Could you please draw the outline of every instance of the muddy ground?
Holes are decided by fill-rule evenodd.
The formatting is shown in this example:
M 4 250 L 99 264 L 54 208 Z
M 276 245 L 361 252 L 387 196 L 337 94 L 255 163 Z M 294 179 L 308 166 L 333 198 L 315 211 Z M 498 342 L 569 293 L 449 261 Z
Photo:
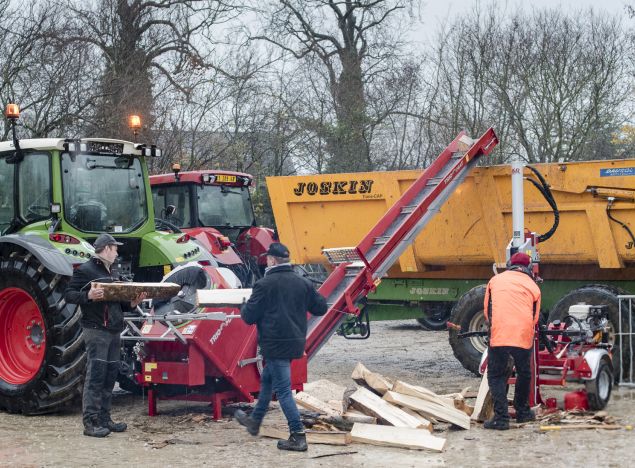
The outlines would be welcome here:
M 159 402 L 160 417 L 148 418 L 145 401 L 120 391 L 115 397 L 113 419 L 128 421 L 129 431 L 102 439 L 83 437 L 80 411 L 41 417 L 26 417 L 0 413 L 0 466 L 197 466 L 250 467 L 349 466 L 383 467 L 420 466 L 535 466 L 541 464 L 552 466 L 632 466 L 635 455 L 635 431 L 580 430 L 539 433 L 537 423 L 505 432 L 486 431 L 478 424 L 468 431 L 446 429 L 435 434 L 447 438 L 446 450 L 439 454 L 354 444 L 344 447 L 312 445 L 307 453 L 285 453 L 277 450 L 274 440 L 249 436 L 236 422 L 228 419 L 218 422 L 210 421 L 208 408 L 204 405 L 181 402 Z M 351 385 L 350 374 L 356 362 L 363 361 L 370 369 L 385 375 L 425 386 L 439 393 L 458 391 L 469 384 L 476 391 L 480 380 L 463 369 L 453 356 L 445 333 L 424 331 L 413 321 L 374 323 L 371 338 L 363 341 L 351 341 L 335 335 L 310 363 L 309 376 L 311 380 L 325 378 L 342 385 Z M 635 389 L 616 389 L 607 411 L 625 424 L 635 424 Z M 283 416 L 277 407 L 267 416 L 270 422 L 283 422 Z M 547 396 L 554 396 L 553 390 L 547 389 Z

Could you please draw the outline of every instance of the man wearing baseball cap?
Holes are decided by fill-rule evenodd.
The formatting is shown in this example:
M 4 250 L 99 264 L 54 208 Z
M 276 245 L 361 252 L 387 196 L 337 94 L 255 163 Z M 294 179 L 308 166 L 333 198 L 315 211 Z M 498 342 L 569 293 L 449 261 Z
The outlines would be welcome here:
M 248 432 L 255 436 L 258 432 L 271 400 L 272 392 L 276 393 L 281 408 L 288 422 L 290 436 L 288 440 L 279 441 L 277 447 L 282 450 L 307 451 L 306 437 L 299 413 L 291 392 L 290 367 L 291 360 L 303 357 L 307 328 L 307 311 L 314 315 L 323 316 L 327 310 L 326 300 L 319 294 L 308 280 L 295 273 L 290 263 L 289 250 L 282 243 L 272 243 L 267 252 L 267 267 L 264 277 L 255 284 L 250 298 L 243 306 L 241 312 L 242 319 L 249 324 L 257 324 L 258 340 L 265 365 L 261 378 L 261 387 L 257 404 L 250 416 L 240 410 L 235 412 L 235 416 L 239 423 L 246 427 Z
M 134 309 L 145 297 L 145 292 L 129 303 L 104 301 L 104 289 L 94 287 L 94 282 L 110 283 L 119 280 L 119 276 L 111 271 L 111 267 L 118 255 L 118 247 L 123 244 L 117 241 L 109 234 L 100 234 L 94 242 L 95 255 L 74 271 L 73 276 L 65 292 L 66 303 L 79 304 L 82 314 L 81 322 L 87 357 L 87 368 L 83 396 L 83 413 L 84 435 L 95 437 L 105 437 L 111 432 L 124 432 L 127 427 L 126 423 L 114 423 L 110 415 L 113 388 L 119 372 L 120 351 L 120 334 L 124 328 L 123 312 Z
M 484 314 L 490 325 L 490 339 L 488 353 L 488 381 L 494 404 L 494 417 L 483 424 L 486 429 L 509 430 L 509 418 L 507 396 L 508 362 L 510 355 L 514 361 L 516 376 L 513 405 L 516 411 L 516 422 L 521 423 L 535 420 L 535 415 L 528 405 L 531 380 L 530 361 L 533 344 L 535 327 L 539 319 L 541 294 L 530 268 L 532 259 L 525 253 L 517 252 L 511 256 L 508 270 L 493 277 L 486 287 L 484 303 Z

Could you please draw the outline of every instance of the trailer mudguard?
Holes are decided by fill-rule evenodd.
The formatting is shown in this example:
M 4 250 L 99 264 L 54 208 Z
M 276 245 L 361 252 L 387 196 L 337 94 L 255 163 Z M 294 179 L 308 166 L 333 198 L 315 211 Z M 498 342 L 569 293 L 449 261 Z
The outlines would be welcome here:
M 605 349 L 592 349 L 587 351 L 584 355 L 584 359 L 591 370 L 592 374 L 589 378 L 583 380 L 592 380 L 596 378 L 599 369 L 600 363 L 605 356 L 607 356 L 612 369 L 612 361 L 607 350 Z
M 14 234 L 4 236 L 0 237 L 0 244 L 12 244 L 17 245 L 32 253 L 47 269 L 54 273 L 70 277 L 73 273 L 73 268 L 71 259 L 62 254 L 43 239 L 36 235 Z

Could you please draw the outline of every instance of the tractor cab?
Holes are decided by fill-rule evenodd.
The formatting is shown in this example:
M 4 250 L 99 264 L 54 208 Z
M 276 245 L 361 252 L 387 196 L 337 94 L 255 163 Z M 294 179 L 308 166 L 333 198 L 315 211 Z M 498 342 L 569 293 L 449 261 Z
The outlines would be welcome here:
M 163 224 L 166 229 L 175 228 L 182 231 L 195 238 L 212 254 L 219 264 L 227 266 L 239 277 L 243 285 L 250 285 L 261 276 L 267 261 L 262 255 L 274 239 L 274 232 L 270 229 L 257 227 L 250 192 L 253 181 L 252 176 L 244 173 L 218 170 L 211 170 L 180 172 L 180 166 L 176 163 L 173 167 L 173 174 L 163 174 L 150 177 L 155 215 L 159 225 Z

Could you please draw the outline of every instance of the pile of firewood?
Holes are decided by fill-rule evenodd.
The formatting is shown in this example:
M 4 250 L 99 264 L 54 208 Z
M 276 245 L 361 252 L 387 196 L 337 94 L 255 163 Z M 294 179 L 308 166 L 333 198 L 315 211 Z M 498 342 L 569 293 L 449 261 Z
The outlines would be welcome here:
M 311 426 L 307 430 L 307 442 L 312 443 L 323 443 L 337 445 L 347 445 L 352 442 L 412 449 L 422 449 L 439 452 L 443 451 L 446 439 L 433 434 L 436 428 L 452 425 L 465 430 L 469 429 L 473 407 L 467 404 L 468 389 L 452 394 L 439 395 L 426 388 L 397 380 L 392 380 L 369 370 L 359 362 L 352 373 L 352 378 L 360 387 L 347 389 L 326 380 L 305 384 L 305 391 L 295 394 L 297 405 L 305 409 L 305 425 Z M 260 433 L 264 436 L 279 438 L 286 437 L 285 431 L 263 426 Z

